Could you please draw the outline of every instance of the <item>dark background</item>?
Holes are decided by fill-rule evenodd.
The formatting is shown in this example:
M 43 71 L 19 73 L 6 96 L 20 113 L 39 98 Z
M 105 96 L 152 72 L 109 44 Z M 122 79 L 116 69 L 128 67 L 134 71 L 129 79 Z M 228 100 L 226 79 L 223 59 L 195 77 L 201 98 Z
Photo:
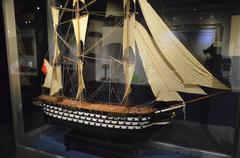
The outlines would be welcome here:
M 11 109 L 10 93 L 9 86 L 9 78 L 8 69 L 6 48 L 5 33 L 3 20 L 3 16 L 2 3 L 0 3 L 0 74 L 1 72 L 0 79 L 0 126 L 5 124 L 7 123 L 11 123 L 12 120 Z

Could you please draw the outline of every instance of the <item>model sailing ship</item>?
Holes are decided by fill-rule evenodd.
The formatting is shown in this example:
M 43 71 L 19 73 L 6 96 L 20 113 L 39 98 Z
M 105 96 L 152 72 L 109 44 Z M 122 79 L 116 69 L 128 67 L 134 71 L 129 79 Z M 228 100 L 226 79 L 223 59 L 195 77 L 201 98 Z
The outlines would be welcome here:
M 43 70 L 46 75 L 43 87 L 49 88 L 51 94 L 39 96 L 34 102 L 34 104 L 40 106 L 46 116 L 61 122 L 70 123 L 74 126 L 92 128 L 97 128 L 121 131 L 139 131 L 154 126 L 165 125 L 171 122 L 174 116 L 174 111 L 185 107 L 185 102 L 179 94 L 179 92 L 204 95 L 207 95 L 201 87 L 206 87 L 225 90 L 229 88 L 218 81 L 207 69 L 202 66 L 179 40 L 174 35 L 167 26 L 150 5 L 147 0 L 123 0 L 124 12 L 125 13 L 121 24 L 116 27 L 123 26 L 123 45 L 122 60 L 111 58 L 108 59 L 119 63 L 123 66 L 125 85 L 125 91 L 121 101 L 117 104 L 109 102 L 105 103 L 87 102 L 84 97 L 85 85 L 83 73 L 84 61 L 87 56 L 88 51 L 84 51 L 85 39 L 90 11 L 86 11 L 87 7 L 96 1 L 92 1 L 86 5 L 84 0 L 72 0 L 73 8 L 71 9 L 55 7 L 51 8 L 53 20 L 54 54 L 51 64 L 45 60 Z M 136 54 L 139 54 L 148 82 L 155 97 L 155 101 L 165 103 L 178 102 L 178 104 L 165 106 L 141 105 L 128 105 L 128 97 L 131 92 L 131 84 L 136 64 Z M 72 24 L 74 29 L 76 44 L 76 49 L 70 53 L 75 54 L 72 58 L 64 56 L 59 50 L 58 45 L 58 39 L 62 40 L 65 45 L 70 45 L 59 34 L 57 30 L 59 23 L 59 15 L 63 14 L 64 10 L 66 10 L 74 13 L 74 18 L 68 22 Z M 61 90 L 63 88 L 62 77 L 61 59 L 73 61 L 76 66 L 77 81 L 77 92 L 74 98 L 65 97 Z M 135 18 L 140 11 L 143 16 L 149 31 L 140 23 Z M 136 3 L 140 6 L 140 10 L 136 11 Z M 111 82 L 106 80 L 105 82 Z

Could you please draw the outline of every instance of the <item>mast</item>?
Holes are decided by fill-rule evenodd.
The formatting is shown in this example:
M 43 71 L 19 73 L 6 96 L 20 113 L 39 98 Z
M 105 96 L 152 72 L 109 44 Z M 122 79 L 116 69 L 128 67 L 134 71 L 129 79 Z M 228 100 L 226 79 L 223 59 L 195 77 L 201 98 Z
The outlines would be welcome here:
M 82 71 L 82 67 L 81 62 L 82 62 L 80 57 L 81 57 L 81 38 L 80 38 L 76 40 L 80 40 L 80 41 L 76 41 L 76 46 L 77 48 L 76 55 L 78 59 L 77 66 L 77 72 L 78 84 L 78 88 L 76 98 L 77 99 L 81 101 L 82 101 L 83 98 L 82 91 L 80 88 L 81 83 L 82 81 L 81 82 Z M 81 37 L 80 26 L 79 21 L 80 23 L 80 10 L 79 1 L 77 0 L 76 3 L 76 9 L 75 14 L 77 21 L 78 36 Z
M 127 32 L 127 36 L 126 34 L 127 38 L 127 46 L 126 44 L 127 51 L 126 49 L 127 53 L 125 54 L 128 54 L 129 50 L 129 25 L 130 13 L 129 9 L 130 11 L 130 2 L 131 1 L 127 0 L 126 5 L 126 16 Z M 125 68 L 127 71 L 125 71 L 125 81 L 127 80 L 129 76 L 128 69 L 129 65 L 128 67 L 128 60 L 127 62 L 126 57 L 124 62 L 126 62 L 126 64 L 124 64 Z M 128 101 L 129 103 L 129 99 L 128 97 L 130 92 L 127 92 L 127 94 L 125 98 L 124 97 L 124 102 L 127 106 Z M 125 90 L 127 90 L 128 86 L 129 85 L 125 84 Z
M 87 26 L 89 15 L 89 14 L 80 15 L 80 10 L 81 12 L 82 8 L 80 8 L 80 4 L 79 0 L 75 0 L 73 2 L 73 6 L 75 6 L 75 18 L 73 19 L 72 20 L 75 36 L 76 42 L 76 50 L 75 54 L 77 58 L 76 66 L 77 68 L 77 75 L 78 85 L 76 97 L 77 100 L 82 101 L 83 99 L 83 91 L 85 88 L 85 86 L 83 76 L 83 59 L 81 59 L 81 56 L 83 56 L 82 47 L 84 45 L 85 41 Z M 85 2 L 84 0 L 80 0 L 83 4 Z
M 58 61 L 60 52 L 58 46 L 58 41 L 57 43 L 58 37 L 57 29 L 59 22 L 59 10 L 53 7 L 52 6 L 51 10 L 53 22 L 53 54 L 52 65 L 50 65 L 45 59 L 44 63 L 46 64 L 47 72 L 43 86 L 50 89 L 50 94 L 51 96 L 54 95 L 59 92 L 60 89 L 62 89 L 62 79 L 61 66 Z
M 127 105 L 128 101 L 128 97 L 131 91 L 131 86 L 130 88 L 131 82 L 135 68 L 135 63 L 136 59 L 134 59 L 135 61 L 133 62 L 132 60 L 133 56 L 130 55 L 132 55 L 131 48 L 132 48 L 134 55 L 135 58 L 135 41 L 134 33 L 135 17 L 135 13 L 133 14 L 130 13 L 130 0 L 124 0 L 125 19 L 124 23 L 123 34 L 123 59 L 124 63 L 123 63 L 125 75 L 125 92 L 122 101 L 123 102 Z M 135 6 L 135 2 L 134 0 L 134 4 Z

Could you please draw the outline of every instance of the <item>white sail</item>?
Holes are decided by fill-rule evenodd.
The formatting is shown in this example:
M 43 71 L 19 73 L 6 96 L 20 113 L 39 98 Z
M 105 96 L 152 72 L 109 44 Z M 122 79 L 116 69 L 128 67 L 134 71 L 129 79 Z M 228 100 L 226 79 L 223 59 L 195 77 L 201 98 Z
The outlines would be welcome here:
M 53 56 L 52 65 L 56 65 L 54 64 L 56 63 L 59 56 L 60 52 L 58 45 L 58 38 L 57 29 L 59 21 L 58 22 L 59 15 L 59 11 L 53 8 L 51 9 L 53 9 L 52 12 L 53 22 L 54 26 L 53 33 Z
M 73 0 L 73 7 L 74 7 L 79 0 Z M 85 4 L 85 0 L 80 0 L 81 2 Z
M 57 29 L 59 22 L 59 10 L 53 7 L 51 7 L 52 17 L 54 29 L 53 32 L 53 39 L 54 43 L 52 44 L 54 44 L 53 53 L 53 64 L 57 62 L 56 61 L 60 53 L 57 41 L 58 40 L 57 36 L 58 37 L 57 33 Z
M 83 90 L 85 89 L 85 85 L 83 77 L 83 65 L 82 61 L 79 61 L 77 66 L 78 70 L 77 71 L 79 75 L 78 76 L 78 89 L 76 97 L 76 99 L 81 99 L 81 95 Z
M 131 18 L 127 18 L 124 20 L 123 33 L 123 57 L 128 51 L 126 50 L 130 47 L 132 48 L 134 55 L 135 53 L 135 49 L 136 51 L 135 44 L 135 35 L 134 31 L 135 27 L 135 14 L 133 14 L 129 17 Z
M 53 68 L 46 59 L 44 59 L 44 63 L 46 67 L 47 72 L 45 78 L 45 83 L 44 81 L 43 87 L 48 88 L 50 88 L 50 95 L 54 95 L 56 93 L 61 89 L 62 89 L 62 81 L 61 66 L 56 66 L 58 67 Z
M 134 32 L 135 26 L 135 13 L 128 18 L 126 18 L 124 22 L 123 33 L 123 58 L 124 60 L 123 65 L 125 77 L 125 93 L 123 99 L 124 100 L 128 95 L 131 91 L 130 87 L 131 83 L 135 68 L 135 50 L 136 52 L 135 43 L 135 36 Z M 131 54 L 132 53 L 134 54 Z
M 125 62 L 123 63 L 125 78 L 125 91 L 124 95 L 123 100 L 130 94 L 131 90 L 131 89 L 130 87 L 134 72 L 135 68 L 135 63 L 131 63 Z
M 139 50 L 139 54 L 148 80 L 150 86 L 156 98 L 156 100 L 161 101 L 180 101 L 182 100 L 178 93 L 177 92 L 197 93 L 198 94 L 206 94 L 200 87 L 196 86 L 187 86 L 183 84 L 183 83 L 177 75 L 169 66 L 164 60 L 160 54 L 153 43 L 152 39 L 148 33 L 140 23 L 136 23 L 136 30 L 135 28 L 136 40 L 137 46 Z
M 220 89 L 229 89 L 225 85 L 221 83 L 209 72 L 202 66 L 186 48 L 175 36 L 170 30 L 164 22 L 157 14 L 146 0 L 140 0 L 139 3 L 144 16 L 145 20 L 154 39 L 159 48 L 168 62 L 176 71 L 185 85 L 198 85 L 203 86 Z
M 146 34 L 143 34 L 141 24 L 138 23 L 136 27 L 137 27 L 135 31 L 136 37 L 136 41 L 139 52 L 140 57 L 150 86 L 154 95 L 155 95 L 157 101 L 182 101 L 182 99 L 177 92 L 173 91 L 174 87 L 181 87 L 182 83 L 175 79 L 173 74 L 166 64 L 165 64 L 159 56 L 157 59 L 154 59 L 154 54 L 155 56 L 157 55 L 157 51 L 154 47 L 154 46 L 151 42 L 150 37 L 146 38 Z M 169 84 L 171 84 L 172 87 L 169 87 Z M 154 62 L 158 62 L 159 63 L 154 63 Z M 159 66 L 161 67 L 156 67 Z
M 56 29 L 56 28 L 59 23 L 59 10 L 53 7 L 51 7 L 51 11 L 52 15 L 53 23 L 54 28 Z
M 47 88 L 51 88 L 52 74 L 52 67 L 46 59 L 44 59 L 44 65 L 46 68 L 46 73 L 45 80 L 43 86 L 43 87 Z
M 54 95 L 55 94 L 60 90 L 63 88 L 62 83 L 62 78 L 61 67 L 60 65 L 55 67 L 54 67 L 52 71 L 52 78 L 50 91 L 50 95 Z
M 126 5 L 128 0 L 123 0 L 123 9 L 125 12 Z
M 55 66 L 55 65 L 58 59 L 60 52 L 58 45 L 57 38 L 58 37 L 57 33 L 57 29 L 59 22 L 59 10 L 53 7 L 51 9 L 53 24 L 54 28 L 53 37 L 54 44 L 53 53 L 53 59 L 52 63 L 54 66 L 52 66 L 48 63 L 46 59 L 44 61 L 45 64 L 47 69 L 47 73 L 45 79 L 45 81 L 43 87 L 50 88 L 50 95 L 54 95 L 56 93 L 61 89 L 62 89 L 62 81 L 61 66 Z
M 73 19 L 72 21 L 74 29 L 75 36 L 77 44 L 78 46 L 80 43 L 80 41 L 83 41 L 83 44 L 85 44 L 85 39 L 86 35 L 87 27 L 89 16 L 90 15 L 86 14 L 82 16 L 78 19 Z

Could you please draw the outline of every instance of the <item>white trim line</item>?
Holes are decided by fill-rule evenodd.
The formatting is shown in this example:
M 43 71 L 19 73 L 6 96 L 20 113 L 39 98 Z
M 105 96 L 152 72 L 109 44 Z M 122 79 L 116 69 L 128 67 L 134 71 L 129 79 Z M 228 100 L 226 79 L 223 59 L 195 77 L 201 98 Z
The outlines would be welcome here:
M 160 110 L 155 112 L 155 114 L 166 112 L 170 111 L 181 108 L 187 105 L 183 104 L 182 105 L 171 107 L 166 109 Z

